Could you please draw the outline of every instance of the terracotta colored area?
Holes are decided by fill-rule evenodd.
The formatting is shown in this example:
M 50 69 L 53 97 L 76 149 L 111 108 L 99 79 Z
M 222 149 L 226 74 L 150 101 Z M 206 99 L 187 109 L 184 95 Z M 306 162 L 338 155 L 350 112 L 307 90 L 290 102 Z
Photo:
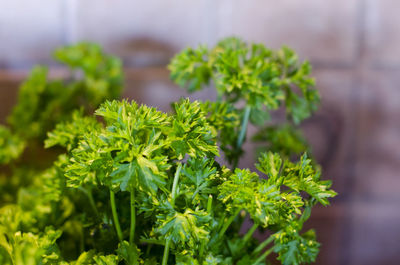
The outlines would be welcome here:
M 262 1 L 258 0 L 242 1 L 215 0 L 193 1 L 174 0 L 168 1 L 153 0 L 144 2 L 123 0 L 112 1 L 106 0 L 89 1 L 67 0 L 41 2 L 35 1 L 20 0 L 1 3 L 0 12 L 0 122 L 3 123 L 16 99 L 18 85 L 34 63 L 50 63 L 52 68 L 51 76 L 59 76 L 65 73 L 50 59 L 49 52 L 59 45 L 81 40 L 97 41 L 105 46 L 107 50 L 121 56 L 126 66 L 126 88 L 123 96 L 139 102 L 157 106 L 163 110 L 169 110 L 169 102 L 188 95 L 170 81 L 165 66 L 174 53 L 187 46 L 202 43 L 213 45 L 219 38 L 233 34 L 274 47 L 286 44 L 298 51 L 301 57 L 310 59 L 314 67 L 314 73 L 322 98 L 321 107 L 314 117 L 304 123 L 303 128 L 313 147 L 314 152 L 324 169 L 324 175 L 334 180 L 334 188 L 341 194 L 334 199 L 332 207 L 316 209 L 308 227 L 315 227 L 322 245 L 317 264 L 330 265 L 342 265 L 397 264 L 400 257 L 398 239 L 400 235 L 398 207 L 400 200 L 400 175 L 400 140 L 400 37 L 398 9 L 400 4 L 394 0 L 345 0 L 331 1 L 307 0 Z M 190 96 L 194 99 L 212 99 L 216 96 L 211 88 Z M 241 166 L 252 167 L 253 153 L 248 150 Z M 247 144 L 248 149 L 254 148 L 253 144 Z

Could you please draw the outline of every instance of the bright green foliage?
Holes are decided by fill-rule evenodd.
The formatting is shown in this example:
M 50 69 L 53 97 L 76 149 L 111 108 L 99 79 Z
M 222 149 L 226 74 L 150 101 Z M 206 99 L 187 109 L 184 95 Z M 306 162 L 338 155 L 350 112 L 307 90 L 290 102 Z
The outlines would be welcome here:
M 0 165 L 8 163 L 13 160 L 19 157 L 21 154 L 24 148 L 25 144 L 18 136 L 12 134 L 8 128 L 0 125 Z
M 172 104 L 173 111 L 169 114 L 135 102 L 112 100 L 118 96 L 121 83 L 121 73 L 119 60 L 104 54 L 97 45 L 82 44 L 58 50 L 55 54 L 57 59 L 83 74 L 82 80 L 60 81 L 48 81 L 45 69 L 37 68 L 22 88 L 20 101 L 10 119 L 15 136 L 6 128 L 0 127 L 0 133 L 5 136 L 0 146 L 0 157 L 6 163 L 18 157 L 24 139 L 28 143 L 41 137 L 48 129 L 44 147 L 57 151 L 57 158 L 50 156 L 52 167 L 18 166 L 9 182 L 0 179 L 1 202 L 0 215 L 0 264 L 65 264 L 81 265 L 85 264 L 110 265 L 132 264 L 255 265 L 269 264 L 267 257 L 273 251 L 284 265 L 296 265 L 315 261 L 319 248 L 314 231 L 302 232 L 303 225 L 310 216 L 312 207 L 318 204 L 329 205 L 328 199 L 336 196 L 329 181 L 321 180 L 320 168 L 305 154 L 298 159 L 288 160 L 307 151 L 307 146 L 300 134 L 291 124 L 308 116 L 315 107 L 317 96 L 312 84 L 307 63 L 300 64 L 295 54 L 286 48 L 276 52 L 259 45 L 249 46 L 237 39 L 231 38 L 221 42 L 212 50 L 202 47 L 197 50 L 189 49 L 176 56 L 171 65 L 172 76 L 178 83 L 194 92 L 213 79 L 219 95 L 218 102 L 202 102 L 183 99 Z M 255 139 L 265 143 L 257 165 L 258 172 L 237 168 L 249 122 L 260 130 Z M 289 119 L 288 125 L 268 125 L 269 111 L 285 104 Z M 258 242 L 253 236 L 259 227 L 271 234 L 264 242 Z M 231 169 L 219 162 L 220 149 L 231 164 Z M 252 226 L 241 234 L 249 221 Z M 60 95 L 68 96 L 65 103 Z M 95 115 L 87 115 L 96 109 Z
M 211 153 L 215 155 L 218 153 L 215 141 L 215 136 L 210 125 L 204 115 L 204 113 L 199 102 L 190 103 L 187 99 L 174 105 L 174 109 L 176 114 L 173 118 L 172 127 L 173 130 L 172 135 L 175 139 L 170 143 L 177 154 L 177 159 L 182 159 L 187 154 L 192 157 L 201 157 Z
M 174 104 L 174 114 L 166 114 L 146 106 L 138 106 L 135 102 L 113 101 L 105 103 L 95 112 L 104 118 L 105 126 L 91 126 L 89 131 L 83 134 L 79 126 L 75 127 L 71 125 L 84 123 L 89 118 L 79 117 L 71 124 L 61 124 L 50 135 L 49 141 L 66 146 L 73 142 L 75 147 L 69 150 L 70 159 L 64 165 L 67 186 L 77 190 L 84 187 L 90 190 L 109 190 L 116 195 L 116 200 L 122 202 L 127 193 L 135 197 L 132 205 L 112 202 L 119 210 L 105 218 L 116 225 L 116 234 L 120 230 L 120 240 L 127 238 L 132 225 L 141 224 L 141 229 L 136 229 L 129 242 L 123 240 L 117 253 L 130 264 L 161 262 L 161 257 L 166 257 L 165 250 L 170 254 L 166 260 L 180 264 L 251 264 L 258 261 L 260 255 L 251 236 L 255 229 L 247 236 L 241 238 L 238 234 L 244 216 L 248 214 L 256 226 L 273 229 L 275 241 L 273 248 L 288 265 L 314 259 L 304 255 L 317 252 L 317 243 L 310 244 L 307 237 L 307 248 L 303 248 L 303 238 L 297 234 L 283 235 L 284 228 L 291 226 L 301 229 L 298 224 L 303 223 L 309 216 L 309 209 L 318 201 L 325 205 L 329 202 L 325 199 L 336 195 L 330 188 L 330 183 L 319 179 L 320 175 L 304 155 L 298 163 L 290 162 L 273 153 L 264 153 L 257 168 L 266 175 L 266 179 L 247 169 L 236 169 L 232 171 L 215 163 L 214 157 L 219 154 L 216 149 L 216 136 L 207 120 L 208 115 L 200 107 L 199 103 L 184 100 Z M 129 223 L 126 217 L 119 218 L 118 213 L 133 212 L 135 223 Z M 73 128 L 67 141 L 61 136 L 65 134 L 61 128 Z M 153 245 L 149 253 L 142 248 L 147 244 Z M 164 256 L 160 253 L 164 247 Z
M 45 147 L 48 148 L 57 145 L 61 146 L 65 148 L 69 151 L 76 147 L 78 142 L 85 133 L 89 130 L 96 130 L 100 129 L 100 125 L 94 118 L 86 116 L 86 117 L 83 116 L 82 111 L 75 111 L 72 115 L 71 120 L 57 124 L 54 130 L 48 133 L 48 137 L 45 141 Z
M 216 143 L 198 102 L 190 104 L 188 100 L 175 104 L 175 115 L 169 116 L 152 108 L 145 106 L 138 106 L 135 102 L 129 103 L 125 101 L 121 103 L 116 101 L 107 102 L 98 109 L 97 115 L 104 117 L 107 128 L 98 130 L 92 129 L 89 134 L 84 136 L 78 147 L 73 150 L 72 158 L 75 163 L 66 168 L 69 182 L 72 186 L 93 182 L 112 187 L 117 186 L 124 191 L 133 186 L 151 193 L 155 194 L 159 188 L 164 189 L 167 176 L 166 172 L 170 167 L 167 162 L 172 159 L 182 159 L 185 154 L 194 157 L 204 156 L 208 154 L 217 154 Z M 58 137 L 56 130 L 53 136 Z M 138 177 L 133 179 L 133 175 Z
M 331 181 L 322 181 L 320 178 L 321 173 L 311 164 L 311 160 L 307 158 L 306 153 L 302 156 L 299 162 L 295 164 L 287 160 L 283 162 L 276 154 L 268 153 L 263 155 L 259 158 L 260 163 L 256 165 L 259 170 L 268 176 L 269 184 L 280 185 L 284 185 L 292 191 L 297 192 L 304 191 L 312 198 L 324 205 L 330 204 L 327 198 L 335 196 L 335 192 L 329 189 L 331 186 Z
M 275 151 L 282 152 L 285 156 L 288 151 L 298 154 L 304 151 L 298 133 L 294 134 L 291 123 L 298 124 L 316 110 L 319 99 L 318 91 L 314 89 L 314 79 L 310 77 L 311 69 L 309 62 L 300 62 L 297 55 L 290 48 L 284 47 L 276 51 L 267 48 L 261 44 L 248 44 L 237 38 L 228 38 L 221 41 L 212 49 L 202 46 L 196 49 L 188 48 L 174 57 L 169 66 L 171 77 L 179 86 L 187 88 L 190 93 L 201 89 L 212 81 L 215 86 L 219 100 L 230 108 L 231 118 L 243 120 L 242 126 L 226 128 L 218 128 L 221 134 L 225 131 L 231 132 L 229 137 L 222 136 L 219 140 L 222 149 L 229 162 L 236 165 L 242 152 L 241 146 L 244 138 L 248 120 L 257 127 L 261 127 L 259 132 L 260 138 L 268 141 L 271 146 L 277 146 Z M 270 119 L 270 112 L 282 106 L 285 110 L 289 124 L 285 127 L 286 132 L 276 130 L 274 126 L 270 128 L 270 123 L 265 130 L 265 125 Z M 209 109 L 223 117 L 227 108 L 220 108 L 207 104 Z M 280 150 L 281 141 L 291 141 L 290 147 Z M 272 130 L 276 132 L 275 138 L 267 134 Z M 241 109 L 243 102 L 246 107 Z M 234 123 L 239 124 L 240 120 Z M 226 125 L 231 126 L 231 122 Z
M 300 63 L 297 56 L 293 51 L 286 47 L 276 51 L 271 50 L 260 44 L 249 45 L 237 38 L 228 38 L 218 43 L 211 51 L 202 45 L 197 49 L 187 48 L 175 57 L 169 66 L 171 73 L 171 78 L 184 87 L 188 87 L 189 91 L 199 90 L 213 79 L 219 96 L 224 98 L 229 102 L 234 103 L 243 100 L 253 108 L 259 111 L 264 108 L 268 110 L 277 108 L 284 103 L 288 116 L 296 123 L 308 117 L 315 108 L 319 98 L 317 90 L 313 89 L 314 81 L 309 75 L 311 70 L 310 64 L 306 62 Z M 294 89 L 299 88 L 299 93 Z
M 59 260 L 59 250 L 55 242 L 61 235 L 61 231 L 54 231 L 51 227 L 47 227 L 44 232 L 39 234 L 27 233 L 22 233 L 19 229 L 23 222 L 23 219 L 26 218 L 25 213 L 18 207 L 11 204 L 0 209 L 0 246 L 2 247 L 0 250 L 0 259 L 3 264 L 16 264 L 20 265 L 27 264 L 53 264 Z
M 262 173 L 266 174 L 267 179 L 260 178 L 256 173 L 253 173 L 248 170 L 236 169 L 234 173 L 226 177 L 220 187 L 220 197 L 227 205 L 227 209 L 246 209 L 255 222 L 265 227 L 269 225 L 284 225 L 292 221 L 294 215 L 300 215 L 302 212 L 302 207 L 311 203 L 314 199 L 324 205 L 330 203 L 325 199 L 335 196 L 335 192 L 329 189 L 332 184 L 328 181 L 320 181 L 320 172 L 314 169 L 305 155 L 301 159 L 297 164 L 282 160 L 277 154 L 269 153 L 264 153 L 260 158 L 260 163 L 256 166 Z M 307 198 L 303 198 L 301 194 L 302 191 L 306 192 L 311 197 Z
M 206 227 L 210 220 L 210 218 L 205 211 L 199 210 L 195 211 L 189 208 L 188 207 L 183 214 L 172 209 L 165 215 L 158 215 L 157 218 L 159 219 L 160 225 L 156 230 L 161 236 L 167 239 L 171 239 L 174 244 L 183 251 L 191 252 L 194 254 L 193 252 L 199 244 L 203 241 L 207 241 L 209 232 Z
M 220 187 L 220 194 L 219 198 L 227 205 L 227 210 L 232 211 L 244 209 L 248 212 L 253 220 L 257 223 L 265 227 L 278 221 L 276 219 L 280 218 L 278 211 L 279 204 L 281 199 L 279 188 L 273 185 L 267 185 L 266 181 L 261 179 L 257 174 L 247 170 L 236 169 L 234 174 L 228 175 Z
M 98 45 L 86 43 L 82 43 L 74 46 L 65 47 L 60 49 L 55 52 L 55 58 L 60 62 L 68 65 L 71 70 L 71 78 L 67 80 L 50 80 L 48 76 L 48 71 L 46 67 L 42 66 L 38 66 L 33 69 L 28 79 L 22 84 L 19 94 L 18 103 L 14 108 L 8 120 L 14 132 L 24 138 L 38 138 L 43 139 L 48 131 L 54 128 L 55 124 L 60 121 L 69 119 L 71 112 L 75 109 L 83 108 L 87 114 L 96 109 L 99 104 L 108 99 L 118 98 L 122 88 L 122 69 L 120 60 L 104 53 Z M 78 70 L 83 73 L 82 79 L 74 78 L 79 74 Z
M 314 239 L 316 238 L 314 230 L 310 230 L 302 234 L 298 234 L 298 229 L 302 227 L 294 227 L 290 225 L 273 235 L 274 239 L 274 251 L 278 253 L 278 259 L 285 265 L 295 265 L 314 262 L 319 251 L 319 243 Z

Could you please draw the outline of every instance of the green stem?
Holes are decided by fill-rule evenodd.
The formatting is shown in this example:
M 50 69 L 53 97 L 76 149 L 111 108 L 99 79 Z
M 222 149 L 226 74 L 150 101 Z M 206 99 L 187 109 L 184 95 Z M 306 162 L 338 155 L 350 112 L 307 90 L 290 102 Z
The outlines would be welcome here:
M 169 238 L 166 242 L 163 255 L 162 265 L 167 265 L 168 258 L 169 252 L 169 248 L 171 240 Z
M 146 256 L 149 256 L 151 249 L 153 245 L 152 244 L 148 244 L 147 247 L 146 252 Z
M 213 198 L 211 194 L 210 194 L 208 198 L 207 207 L 207 212 L 210 216 L 212 212 L 212 200 Z M 205 246 L 206 241 L 202 241 L 200 248 L 199 254 L 200 260 L 201 261 L 202 261 L 202 257 L 204 252 Z
M 219 217 L 218 227 L 216 228 L 217 232 L 219 229 L 219 231 L 221 230 L 224 223 L 224 219 L 225 221 L 227 211 L 224 211 L 224 212 L 220 218 Z
M 247 129 L 248 124 L 251 111 L 251 107 L 247 105 L 245 106 L 243 118 L 241 125 L 241 130 L 240 130 L 236 145 L 236 149 L 238 152 L 241 148 L 246 135 Z M 234 168 L 236 168 L 238 163 L 239 157 L 236 157 L 233 164 L 234 164 Z
M 171 195 L 171 206 L 174 207 L 175 205 L 176 190 L 177 188 L 179 177 L 182 166 L 182 165 L 180 162 L 179 164 L 175 174 L 173 184 Z M 166 265 L 168 260 L 169 251 L 170 241 L 171 243 L 171 238 L 167 238 L 163 254 L 162 265 Z
M 275 239 L 274 238 L 272 235 L 270 236 L 264 241 L 260 244 L 258 246 L 253 252 L 252 255 L 256 255 L 260 252 Z
M 229 227 L 236 217 L 240 212 L 241 209 L 237 210 L 224 224 L 224 225 L 221 230 L 219 236 L 220 239 L 222 239 L 222 237 L 226 231 Z
M 258 264 L 264 261 L 265 261 L 266 257 L 270 254 L 272 253 L 273 249 L 274 248 L 271 248 L 269 249 L 262 254 L 253 264 L 254 265 Z
M 175 201 L 177 185 L 178 185 L 179 177 L 182 166 L 183 165 L 179 163 L 178 167 L 175 174 L 173 184 L 171 195 L 171 204 L 173 208 L 175 205 Z
M 123 236 L 119 221 L 116 209 L 115 197 L 115 193 L 111 190 L 110 191 L 110 200 L 112 212 L 115 228 L 120 242 L 124 241 L 123 240 Z
M 244 245 L 249 241 L 253 234 L 257 229 L 259 225 L 258 224 L 254 224 L 248 231 L 243 238 L 243 245 Z
M 130 233 L 129 240 L 130 244 L 132 244 L 134 240 L 135 229 L 136 223 L 136 219 L 135 202 L 135 189 L 132 185 L 132 189 L 130 194 L 130 198 L 131 216 Z
M 243 142 L 244 139 L 247 131 L 247 127 L 250 115 L 251 109 L 251 107 L 247 105 L 244 110 L 244 114 L 241 126 L 241 130 L 239 134 L 239 136 L 237 142 L 237 148 L 239 148 L 242 146 Z

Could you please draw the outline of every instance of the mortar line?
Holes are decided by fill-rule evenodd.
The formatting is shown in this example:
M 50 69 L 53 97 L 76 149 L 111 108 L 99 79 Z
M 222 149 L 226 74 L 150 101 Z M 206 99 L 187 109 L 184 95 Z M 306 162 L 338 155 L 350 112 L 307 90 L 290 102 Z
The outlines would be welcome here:
M 366 20 L 367 4 L 366 0 L 359 0 L 358 2 L 356 22 L 356 37 L 355 66 L 353 70 L 354 75 L 351 94 L 350 92 L 351 101 L 355 102 L 354 107 L 353 115 L 351 116 L 352 124 L 355 124 L 354 130 L 349 139 L 351 144 L 350 151 L 347 156 L 347 162 L 346 166 L 348 170 L 346 170 L 349 174 L 345 182 L 346 184 L 349 201 L 347 208 L 347 214 L 345 216 L 343 223 L 342 238 L 341 243 L 342 260 L 340 260 L 340 264 L 347 265 L 351 265 L 353 258 L 351 249 L 353 245 L 354 239 L 353 235 L 354 221 L 355 216 L 352 216 L 354 205 L 354 201 L 355 197 L 354 194 L 356 183 L 356 172 L 357 152 L 359 145 L 359 140 L 357 136 L 359 132 L 359 115 L 360 103 L 359 101 L 362 95 L 359 92 L 363 90 L 359 88 L 364 86 L 364 78 L 366 51 L 365 41 L 366 39 Z

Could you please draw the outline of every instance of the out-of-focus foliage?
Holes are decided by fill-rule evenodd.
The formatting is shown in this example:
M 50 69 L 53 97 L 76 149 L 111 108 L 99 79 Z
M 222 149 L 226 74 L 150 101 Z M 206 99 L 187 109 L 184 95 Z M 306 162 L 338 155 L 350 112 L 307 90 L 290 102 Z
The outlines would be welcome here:
M 306 141 L 302 135 L 301 131 L 287 124 L 282 125 L 268 126 L 259 130 L 256 135 L 253 136 L 252 140 L 260 144 L 261 145 L 258 149 L 261 151 L 269 150 L 273 152 L 278 152 L 288 157 L 293 154 L 298 155 L 302 154 L 309 149 Z M 266 146 L 261 146 L 264 144 Z
M 17 136 L 12 134 L 8 128 L 0 125 L 0 164 L 6 164 L 20 156 L 24 148 L 25 143 Z
M 35 174 L 41 174 L 41 170 L 49 166 L 56 157 L 55 153 L 43 151 L 43 142 L 48 131 L 54 129 L 57 123 L 73 119 L 78 115 L 85 115 L 90 114 L 106 99 L 118 98 L 121 92 L 123 83 L 122 66 L 120 59 L 104 53 L 99 45 L 88 43 L 81 43 L 76 45 L 59 48 L 54 55 L 58 62 L 67 64 L 69 76 L 64 79 L 49 79 L 47 67 L 43 66 L 35 66 L 26 81 L 21 85 L 17 102 L 8 118 L 9 128 L 0 124 L 0 163 L 12 177 L 0 176 L 1 187 L 0 202 L 12 200 L 16 196 L 18 187 L 30 185 Z M 86 123 L 73 125 L 80 127 L 83 132 L 90 122 Z M 68 137 L 68 131 L 73 128 L 61 128 L 64 132 L 63 137 Z M 23 154 L 23 158 L 17 159 Z
M 0 197 L 0 264 L 62 264 L 63 260 L 78 257 L 82 247 L 83 227 L 90 223 L 92 217 L 87 217 L 87 208 L 93 210 L 88 197 L 91 192 L 83 188 L 77 191 L 66 189 L 64 173 L 62 167 L 68 157 L 64 155 L 57 157 L 57 152 L 45 152 L 42 147 L 48 130 L 54 129 L 57 123 L 65 121 L 58 125 L 56 131 L 58 136 L 57 143 L 68 143 L 67 149 L 75 147 L 73 141 L 79 141 L 69 137 L 77 137 L 76 129 L 80 129 L 82 133 L 87 131 L 91 125 L 101 126 L 92 118 L 83 116 L 91 113 L 105 100 L 119 97 L 123 86 L 122 67 L 120 59 L 104 53 L 98 44 L 83 43 L 72 46 L 62 47 L 54 53 L 56 61 L 68 65 L 69 73 L 64 79 L 49 79 L 47 66 L 35 66 L 30 75 L 20 88 L 18 101 L 8 119 L 9 127 L 0 126 Z M 77 263 L 88 262 L 99 264 L 111 264 L 112 257 L 89 253 L 80 259 Z M 98 245 L 106 245 L 105 240 L 97 240 Z M 45 168 L 57 159 L 53 167 Z M 83 123 L 74 123 L 81 118 Z M 63 127 L 68 121 L 70 127 Z M 46 144 L 52 146 L 51 141 Z
M 54 128 L 57 122 L 69 119 L 73 110 L 83 108 L 84 112 L 88 114 L 98 107 L 99 104 L 108 99 L 118 98 L 122 89 L 123 82 L 122 75 L 122 66 L 121 62 L 118 58 L 105 54 L 98 45 L 86 43 L 82 43 L 74 46 L 70 46 L 58 49 L 55 53 L 55 59 L 61 63 L 65 64 L 71 69 L 69 78 L 65 80 L 57 80 L 49 79 L 47 67 L 41 66 L 35 67 L 28 78 L 22 85 L 19 92 L 18 102 L 8 120 L 14 132 L 22 137 L 27 139 L 36 138 L 43 139 L 48 131 Z

